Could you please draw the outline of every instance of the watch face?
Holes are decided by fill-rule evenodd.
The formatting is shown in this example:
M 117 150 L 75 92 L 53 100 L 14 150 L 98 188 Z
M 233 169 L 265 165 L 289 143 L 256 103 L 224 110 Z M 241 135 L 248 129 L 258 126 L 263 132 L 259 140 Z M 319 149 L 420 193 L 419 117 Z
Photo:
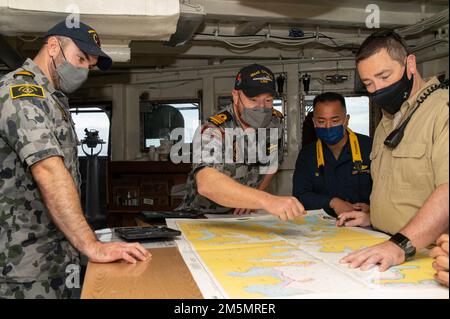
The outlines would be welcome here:
M 416 251 L 414 248 L 413 250 L 406 252 L 405 250 L 405 261 L 407 261 L 411 260 L 415 257 Z
M 408 241 L 405 243 L 405 247 L 408 251 L 409 250 L 412 248 L 413 248 L 413 247 L 410 241 Z
M 415 256 L 416 250 L 415 248 L 409 240 L 406 240 L 408 241 L 404 244 L 405 258 L 407 261 L 411 259 Z

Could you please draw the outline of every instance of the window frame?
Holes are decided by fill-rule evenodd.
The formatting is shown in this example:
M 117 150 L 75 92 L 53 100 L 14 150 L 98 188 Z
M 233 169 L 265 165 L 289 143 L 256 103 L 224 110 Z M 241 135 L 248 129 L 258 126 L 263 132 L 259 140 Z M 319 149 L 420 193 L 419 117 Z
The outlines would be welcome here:
M 106 158 L 104 157 L 111 158 L 111 149 L 112 145 L 111 140 L 112 124 L 113 110 L 111 101 L 92 101 L 88 102 L 82 102 L 70 103 L 69 107 L 69 111 L 71 115 L 75 113 L 75 114 L 82 113 L 105 113 L 109 120 L 109 125 L 107 147 L 107 155 L 99 155 L 99 157 Z M 84 111 L 81 109 L 91 108 L 95 108 L 93 107 L 101 109 L 99 110 Z M 78 157 L 87 157 L 83 154 L 78 154 Z M 75 110 L 72 109 L 77 109 Z M 81 138 L 80 141 L 81 143 Z
M 302 94 L 301 100 L 303 105 L 303 107 L 302 116 L 300 120 L 301 122 L 301 127 L 303 126 L 303 122 L 308 114 L 309 110 L 305 102 L 305 97 L 308 96 L 314 96 L 314 98 L 319 95 L 327 91 L 309 91 L 308 94 Z M 368 109 L 369 121 L 369 125 L 368 129 L 370 137 L 374 137 L 373 136 L 374 131 L 372 125 L 372 120 L 374 116 L 373 112 L 373 108 L 370 99 L 369 100 Z M 332 92 L 336 92 L 340 94 L 345 98 L 358 97 L 368 97 L 365 94 L 352 91 L 336 91 L 338 90 Z M 313 111 L 313 107 L 311 104 L 311 109 L 310 111 Z
M 202 115 L 202 98 L 188 98 L 184 99 L 164 99 L 158 100 L 160 99 L 150 100 L 139 100 L 139 122 L 140 134 L 139 132 L 140 138 L 140 146 L 141 152 L 148 152 L 150 149 L 150 147 L 146 147 L 145 132 L 145 113 L 148 113 L 144 111 L 143 112 L 141 103 L 144 102 L 160 105 L 185 104 L 194 103 L 198 104 L 199 117 L 199 121 L 201 121 Z

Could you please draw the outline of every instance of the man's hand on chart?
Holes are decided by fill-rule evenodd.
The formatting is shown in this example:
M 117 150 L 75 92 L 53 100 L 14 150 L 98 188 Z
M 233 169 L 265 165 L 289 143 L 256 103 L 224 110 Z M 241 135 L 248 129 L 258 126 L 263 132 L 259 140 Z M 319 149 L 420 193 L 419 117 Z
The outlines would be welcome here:
M 433 248 L 430 252 L 430 257 L 434 259 L 432 266 L 436 271 L 435 280 L 444 285 L 449 286 L 449 234 L 442 234 L 438 239 L 436 243 L 437 246 Z
M 339 215 L 336 222 L 336 226 L 340 227 L 344 226 L 345 227 L 357 227 L 355 226 L 364 227 L 368 227 L 371 225 L 369 213 L 364 212 L 360 211 L 353 211 L 351 212 L 343 213 Z
M 340 264 L 349 264 L 349 268 L 359 268 L 364 271 L 368 270 L 379 264 L 379 271 L 384 272 L 392 266 L 399 265 L 405 261 L 405 253 L 401 248 L 391 241 L 385 241 L 385 242 L 353 252 L 340 260 Z
M 263 208 L 268 212 L 276 216 L 280 219 L 284 221 L 289 220 L 293 220 L 297 217 L 307 214 L 303 206 L 295 197 L 281 196 L 271 196 L 269 200 L 267 200 Z
M 91 262 L 102 263 L 106 263 L 113 262 L 119 260 L 125 260 L 126 262 L 134 264 L 138 261 L 146 261 L 151 258 L 151 254 L 139 243 L 131 243 L 115 242 L 107 243 L 95 242 L 86 248 L 86 254 Z

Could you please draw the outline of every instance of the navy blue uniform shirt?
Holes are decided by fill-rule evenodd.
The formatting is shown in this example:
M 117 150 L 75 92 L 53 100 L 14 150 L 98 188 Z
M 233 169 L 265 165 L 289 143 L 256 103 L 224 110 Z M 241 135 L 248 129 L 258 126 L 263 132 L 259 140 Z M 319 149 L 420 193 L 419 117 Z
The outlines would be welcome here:
M 323 209 L 332 216 L 336 216 L 334 210 L 330 208 L 329 204 L 332 198 L 337 197 L 348 202 L 353 203 L 361 202 L 362 203 L 370 204 L 370 196 L 372 188 L 372 181 L 370 173 L 370 160 L 369 156 L 372 148 L 372 140 L 370 137 L 356 133 L 359 143 L 361 151 L 363 163 L 363 169 L 358 174 L 354 167 L 349 139 L 343 149 L 337 161 L 334 156 L 325 143 L 322 143 L 324 156 L 325 166 L 319 169 L 317 165 L 316 146 L 316 142 L 310 144 L 304 147 L 299 154 L 296 164 L 293 180 L 293 194 L 304 206 L 306 210 Z

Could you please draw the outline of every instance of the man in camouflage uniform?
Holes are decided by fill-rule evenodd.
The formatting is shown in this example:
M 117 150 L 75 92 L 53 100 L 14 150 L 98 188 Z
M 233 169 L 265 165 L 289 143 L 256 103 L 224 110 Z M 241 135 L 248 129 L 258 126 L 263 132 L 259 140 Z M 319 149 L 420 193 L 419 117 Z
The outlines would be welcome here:
M 79 264 L 79 250 L 93 262 L 110 262 L 121 258 L 131 262 L 148 258 L 148 252 L 138 244 L 113 243 L 105 244 L 99 243 L 84 217 L 79 200 L 80 185 L 81 181 L 78 169 L 77 148 L 78 142 L 65 93 L 70 93 L 76 90 L 87 77 L 89 69 L 95 65 L 106 71 L 113 62 L 101 49 L 97 33 L 90 27 L 81 23 L 78 28 L 68 28 L 64 21 L 53 28 L 46 34 L 46 42 L 34 60 L 27 59 L 22 67 L 0 78 L 0 298 L 70 298 L 72 292 L 66 284 L 66 276 L 70 274 L 68 270 Z
M 304 208 L 295 198 L 270 195 L 264 191 L 272 179 L 283 157 L 283 117 L 281 113 L 273 109 L 273 99 L 276 95 L 274 75 L 268 68 L 254 63 L 242 69 L 237 75 L 233 92 L 233 103 L 224 110 L 211 118 L 201 129 L 201 133 L 194 141 L 194 149 L 198 145 L 201 150 L 202 159 L 197 162 L 195 154 L 193 170 L 187 180 L 187 193 L 182 204 L 176 210 L 194 211 L 200 213 L 227 213 L 233 210 L 236 215 L 245 214 L 257 209 L 263 209 L 283 220 L 292 219 L 299 215 L 304 213 Z M 254 133 L 253 135 L 239 134 L 229 136 L 236 132 Z

